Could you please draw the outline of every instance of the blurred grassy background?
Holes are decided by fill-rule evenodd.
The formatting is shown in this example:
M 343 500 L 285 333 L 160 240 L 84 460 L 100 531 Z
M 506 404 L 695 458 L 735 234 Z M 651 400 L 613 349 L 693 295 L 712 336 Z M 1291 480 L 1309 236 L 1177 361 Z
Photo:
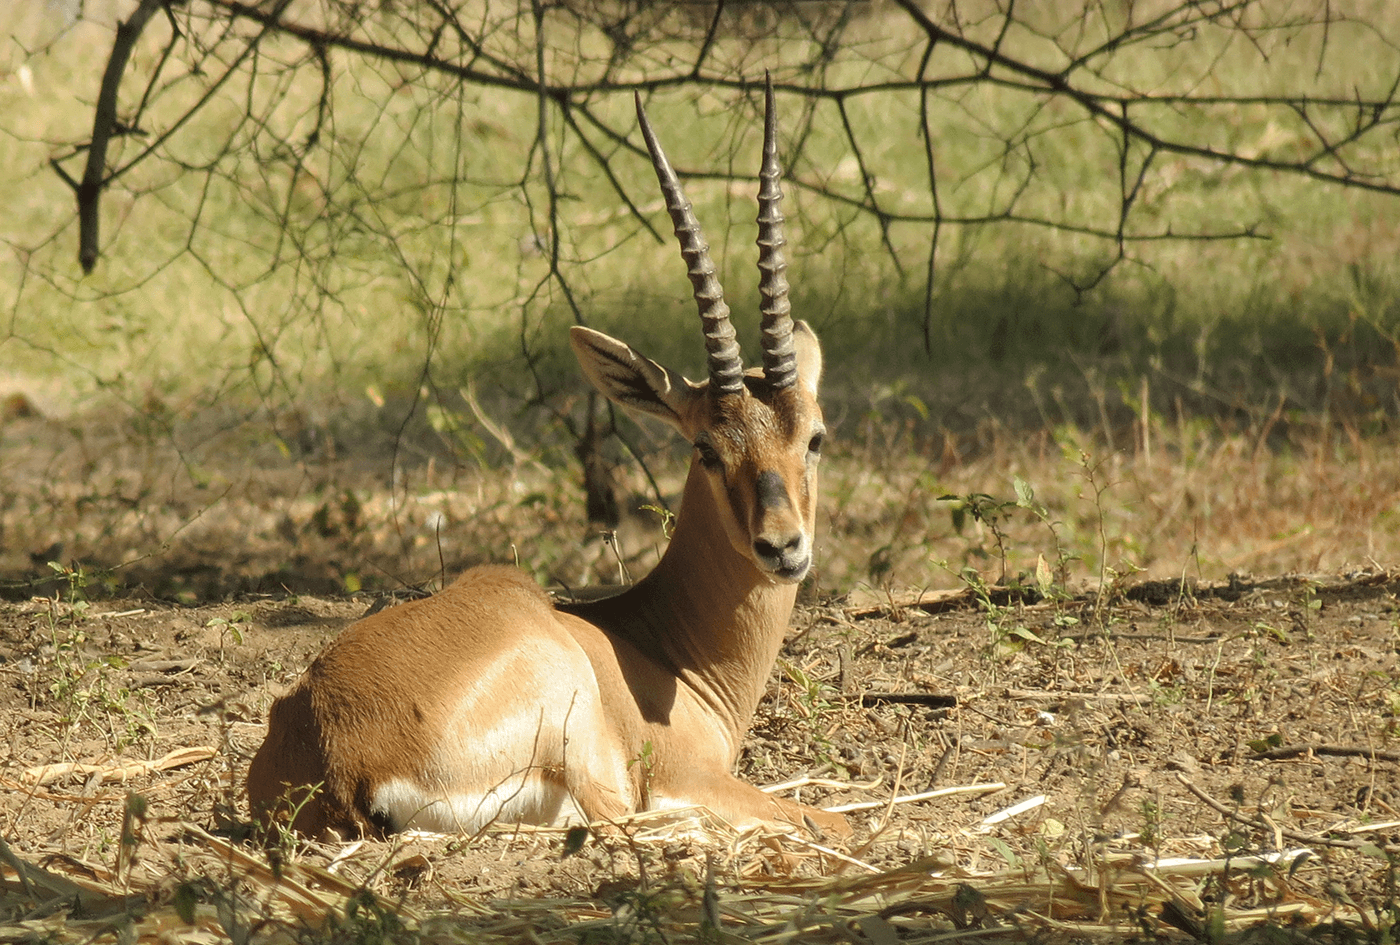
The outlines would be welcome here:
M 130 4 L 94 2 L 71 24 L 59 6 L 28 0 L 7 7 L 0 75 L 0 177 L 13 197 L 0 227 L 0 395 L 8 398 L 0 457 L 0 571 L 22 594 L 50 560 L 170 594 L 415 582 L 472 561 L 518 559 L 546 579 L 574 581 L 617 575 L 612 553 L 587 541 L 574 445 L 588 402 L 562 338 L 578 317 L 697 377 L 704 361 L 680 259 L 639 224 L 557 108 L 546 112 L 556 203 L 543 184 L 536 97 L 376 62 L 334 56 L 327 90 L 299 42 L 269 38 L 259 49 L 256 79 L 238 69 L 182 131 L 116 181 L 103 198 L 103 260 L 87 278 L 77 268 L 73 194 L 48 165 L 85 139 L 114 21 Z M 1148 155 L 1066 101 L 1002 82 L 951 82 L 928 100 L 944 225 L 927 325 L 923 284 L 931 227 L 898 219 L 932 212 L 917 94 L 873 91 L 844 99 L 857 159 L 834 101 L 781 96 L 795 310 L 815 325 L 829 357 L 825 402 L 837 438 L 825 474 L 828 522 L 822 586 L 955 584 L 968 565 L 994 579 L 1050 558 L 1070 581 L 1344 567 L 1397 560 L 1395 429 L 1400 328 L 1400 202 L 1290 174 L 1158 153 L 1142 179 L 1130 232 L 1254 234 L 1234 240 L 1145 240 L 1116 245 L 1123 184 Z M 1274 24 L 1245 35 L 1200 24 L 1193 35 L 1121 51 L 1090 71 L 1099 88 L 1187 94 L 1384 97 L 1400 70 L 1400 12 L 1380 2 L 1348 4 L 1327 29 L 1290 26 L 1293 4 L 1259 4 Z M 752 183 L 760 129 L 755 95 L 723 86 L 678 86 L 650 95 L 648 108 L 687 184 L 721 265 L 747 350 L 756 350 Z M 1142 104 L 1154 128 L 1241 154 L 1298 161 L 1310 146 L 1308 122 L 1285 107 Z M 713 49 L 713 71 L 751 78 L 805 60 L 797 26 L 847 8 L 813 3 L 797 18 L 741 3 Z M 902 11 L 873 4 L 854 13 L 823 79 L 831 88 L 909 76 L 920 55 Z M 1044 9 L 1004 37 L 1003 51 L 1054 71 L 1127 9 L 1107 4 L 1100 24 Z M 138 135 L 117 140 L 115 164 L 130 160 L 215 82 L 238 43 L 213 37 L 204 71 L 158 89 Z M 669 236 L 648 164 L 593 128 L 589 140 L 655 228 Z M 549 74 L 589 77 L 607 44 L 560 13 L 550 21 Z M 983 494 L 1015 502 L 1017 477 L 1035 494 L 996 525 L 957 517 L 943 496 Z M 532 44 L 513 4 L 482 4 L 492 49 L 515 56 Z M 683 455 L 656 431 L 622 427 L 671 493 Z M 622 524 L 624 557 L 643 570 L 659 543 L 653 515 L 637 511 Z M 135 54 L 122 101 L 134 100 L 170 32 L 157 19 Z M 1391 133 L 1348 157 L 1400 181 L 1400 152 Z M 586 105 L 635 144 L 628 94 L 597 94 Z M 964 6 L 963 35 L 991 43 L 1001 24 L 990 7 Z M 684 51 L 706 22 L 657 11 Z M 619 487 L 639 507 L 650 485 L 635 469 L 619 471 Z M 1307 116 L 1338 134 L 1352 117 L 1342 110 Z M 851 203 L 873 199 L 894 218 L 887 228 Z M 951 52 L 933 63 L 952 75 L 967 65 Z

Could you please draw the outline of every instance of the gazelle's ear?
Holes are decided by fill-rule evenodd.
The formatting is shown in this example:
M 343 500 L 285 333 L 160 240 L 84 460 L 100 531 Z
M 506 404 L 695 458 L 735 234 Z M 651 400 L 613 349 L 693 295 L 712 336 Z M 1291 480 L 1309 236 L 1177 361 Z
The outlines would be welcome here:
M 644 413 L 662 420 L 684 433 L 684 417 L 699 391 L 682 377 L 638 353 L 628 345 L 605 334 L 582 326 L 573 326 L 570 331 L 570 343 L 585 375 L 593 386 L 615 403 L 630 411 Z
M 801 384 L 813 395 L 817 394 L 823 367 L 823 357 L 816 335 L 805 321 L 798 320 L 794 322 L 793 341 L 797 365 L 797 371 Z

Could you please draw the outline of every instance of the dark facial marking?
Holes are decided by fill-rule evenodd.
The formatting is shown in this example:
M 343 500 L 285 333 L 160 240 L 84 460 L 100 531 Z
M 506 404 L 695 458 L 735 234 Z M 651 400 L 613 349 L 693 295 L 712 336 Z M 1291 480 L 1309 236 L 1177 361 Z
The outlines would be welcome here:
M 771 471 L 766 471 L 759 474 L 756 484 L 756 490 L 759 507 L 765 510 L 777 510 L 787 508 L 789 503 L 784 483 L 780 475 Z

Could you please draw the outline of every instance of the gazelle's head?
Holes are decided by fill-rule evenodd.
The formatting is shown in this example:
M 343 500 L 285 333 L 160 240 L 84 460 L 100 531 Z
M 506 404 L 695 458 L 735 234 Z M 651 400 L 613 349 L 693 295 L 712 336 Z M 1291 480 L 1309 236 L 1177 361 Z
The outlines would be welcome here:
M 571 342 L 586 375 L 598 390 L 623 407 L 667 421 L 693 444 L 692 476 L 703 475 L 733 548 L 772 580 L 788 584 L 803 579 L 812 562 L 817 486 L 817 466 L 825 431 L 817 395 L 823 359 L 816 337 L 805 323 L 791 319 L 784 258 L 774 103 L 771 83 L 766 91 L 766 123 L 759 196 L 759 255 L 763 367 L 746 372 L 709 250 L 691 206 L 637 99 L 638 116 L 692 281 L 707 348 L 708 380 L 691 382 L 605 334 L 581 327 L 572 328 Z

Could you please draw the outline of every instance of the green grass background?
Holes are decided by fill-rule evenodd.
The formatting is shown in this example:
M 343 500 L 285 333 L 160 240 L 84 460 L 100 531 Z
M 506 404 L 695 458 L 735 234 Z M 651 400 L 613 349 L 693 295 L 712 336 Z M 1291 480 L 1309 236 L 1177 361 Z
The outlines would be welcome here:
M 447 453 L 465 467 L 495 469 L 505 458 L 458 393 L 470 385 L 494 419 L 552 468 L 571 463 L 560 425 L 580 422 L 583 388 L 563 338 L 578 317 L 697 377 L 703 360 L 688 287 L 646 162 L 584 124 L 621 184 L 667 241 L 659 243 L 637 222 L 556 109 L 547 108 L 548 154 L 557 182 L 558 278 L 550 278 L 549 217 L 534 96 L 332 53 L 328 114 L 320 121 L 320 73 L 295 40 L 265 41 L 255 76 L 239 70 L 154 158 L 134 165 L 103 196 L 103 258 L 89 277 L 77 268 L 73 194 L 48 165 L 54 157 L 76 176 L 113 23 L 126 4 L 89 4 L 84 19 L 65 27 L 56 9 L 33 0 L 9 7 L 0 70 L 0 177 L 12 199 L 0 223 L 0 393 L 23 392 L 49 418 L 111 418 L 138 434 L 175 441 L 194 466 L 233 428 L 258 449 L 300 460 L 297 431 L 308 427 L 375 463 L 372 428 L 394 445 L 389 467 Z M 1093 289 L 1079 292 L 1119 251 L 1111 240 L 1051 227 L 992 221 L 943 228 L 925 351 L 923 282 L 930 226 L 878 221 L 819 190 L 861 201 L 867 190 L 835 104 L 781 95 L 795 310 L 817 328 L 827 353 L 826 410 L 858 462 L 887 442 L 918 463 L 954 446 L 963 460 L 996 453 L 996 436 L 1050 430 L 1056 442 L 1116 451 L 1133 442 L 1132 423 L 1258 436 L 1270 450 L 1301 449 L 1301 439 L 1336 427 L 1363 436 L 1388 436 L 1398 410 L 1400 204 L 1395 197 L 1172 154 L 1155 156 L 1128 228 L 1140 232 L 1256 232 L 1256 239 L 1137 242 Z M 1016 212 L 1109 232 L 1118 224 L 1120 138 L 1065 98 L 1030 93 L 1008 81 L 965 81 L 945 86 L 929 100 L 942 211 L 952 219 L 996 215 L 1020 186 Z M 1186 39 L 1125 47 L 1076 77 L 1094 89 L 1150 93 L 1384 98 L 1399 69 L 1400 13 L 1381 2 L 1339 5 L 1328 29 L 1292 24 L 1310 12 L 1287 2 L 1258 4 L 1248 35 L 1203 23 Z M 714 247 L 747 350 L 756 351 L 753 181 L 760 129 L 756 96 L 735 90 L 680 85 L 649 96 L 649 110 L 678 168 L 704 175 L 686 184 Z M 931 203 L 915 95 L 875 91 L 847 99 L 847 114 L 877 201 L 891 213 L 928 213 Z M 1134 112 L 1163 135 L 1286 161 L 1309 153 L 1309 130 L 1296 112 L 1266 105 L 1160 105 Z M 921 52 L 898 9 L 862 8 L 824 74 L 831 88 L 910 76 Z M 1052 71 L 1102 41 L 1127 7 L 1109 4 L 1079 11 L 1037 9 L 1004 37 L 1003 51 Z M 751 78 L 804 60 L 798 20 L 741 6 L 713 48 L 714 71 Z M 225 43 L 198 74 L 161 86 L 135 135 L 117 140 L 112 162 L 123 166 L 210 87 L 237 44 Z M 561 12 L 547 21 L 550 75 L 596 78 L 606 41 Z M 533 65 L 532 29 L 512 3 L 480 7 L 491 49 Z M 1394 132 L 1368 137 L 1347 159 L 1395 184 L 1400 180 Z M 624 66 L 628 76 L 666 70 L 666 55 L 682 56 L 701 25 L 658 13 L 679 38 Z M 132 60 L 122 102 L 129 110 L 170 32 L 157 17 Z M 591 95 L 586 104 L 637 145 L 628 94 Z M 966 36 L 991 43 L 1001 28 L 990 7 L 962 6 Z M 931 60 L 935 75 L 966 74 L 968 58 L 951 50 Z M 1334 135 L 1356 116 L 1337 108 L 1310 116 Z M 1158 439 L 1158 447 L 1186 455 L 1192 439 Z M 1125 160 L 1131 170 L 1147 153 L 1134 143 Z M 926 491 L 955 488 L 935 475 Z

